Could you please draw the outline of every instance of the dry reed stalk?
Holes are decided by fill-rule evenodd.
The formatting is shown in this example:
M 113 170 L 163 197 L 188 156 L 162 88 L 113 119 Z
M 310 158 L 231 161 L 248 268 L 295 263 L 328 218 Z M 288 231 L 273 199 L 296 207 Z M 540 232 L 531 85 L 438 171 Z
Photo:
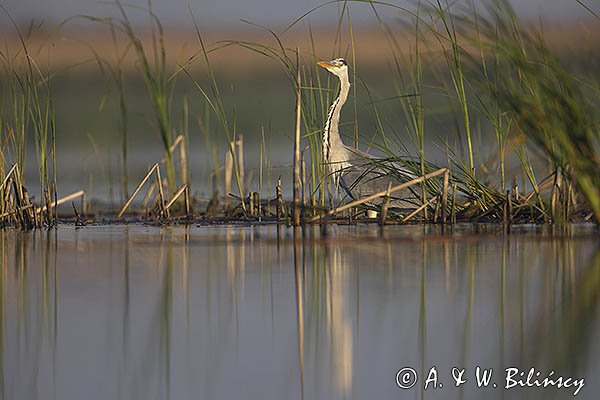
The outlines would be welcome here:
M 563 219 L 561 214 L 561 202 L 560 200 L 563 196 L 563 185 L 562 174 L 561 169 L 557 168 L 554 175 L 554 182 L 552 187 L 551 200 L 551 213 L 552 222 L 556 223 L 559 218 L 559 214 L 561 216 L 561 220 Z
M 81 210 L 83 218 L 87 218 L 87 197 L 85 193 L 81 196 Z
M 75 216 L 76 219 L 75 224 L 77 226 L 85 226 L 86 224 L 86 222 L 82 219 L 80 214 L 75 205 L 75 203 L 73 200 L 71 203 Z
M 18 174 L 18 166 L 17 164 L 13 164 L 13 165 L 9 171 L 6 175 L 1 185 L 0 186 L 0 190 L 3 190 L 6 186 L 8 182 L 8 180 L 12 177 L 16 170 Z
M 285 213 L 281 187 L 281 176 L 278 177 L 278 182 L 276 188 L 277 208 L 276 207 L 277 215 L 277 220 L 281 222 L 283 214 Z
M 330 215 L 334 215 L 347 209 L 361 205 L 365 203 L 382 197 L 386 195 L 389 192 L 386 190 L 351 202 L 331 210 L 326 214 Z M 389 191 L 390 195 L 396 192 L 407 188 L 416 184 L 444 173 L 448 168 L 442 168 L 440 169 L 425 175 L 404 183 L 391 188 Z M 312 222 L 317 221 L 321 217 L 319 216 L 314 217 L 309 221 Z M 420 206 L 419 211 L 423 210 Z
M 2 185 L 4 186 L 2 191 L 3 201 L 3 212 L 12 208 L 12 198 L 10 189 L 12 185 L 12 179 L 9 175 L 6 180 Z
M 233 158 L 229 150 L 225 152 L 224 171 L 224 185 L 225 207 L 226 211 L 229 207 L 229 197 L 231 186 L 231 182 L 233 170 Z M 230 145 L 235 149 L 234 144 Z
M 166 204 L 165 209 L 165 211 L 169 212 L 168 211 L 170 208 L 185 191 L 187 189 L 187 185 L 184 184 L 178 189 L 170 201 Z
M 79 190 L 81 191 L 76 192 L 57 200 L 54 202 L 50 202 L 49 204 L 51 209 L 77 198 L 85 195 L 85 191 L 83 190 Z M 47 211 L 47 206 L 44 206 L 39 208 L 35 211 L 38 213 L 42 213 L 46 211 Z
M 161 214 L 161 218 L 165 214 L 164 205 L 164 198 L 161 179 L 160 172 L 159 164 L 155 163 L 148 172 L 138 185 L 132 194 L 126 202 L 118 213 L 116 217 L 117 219 L 121 218 L 124 213 L 131 204 L 133 200 L 137 195 L 143 186 L 149 179 L 154 172 L 156 179 L 156 184 L 158 188 L 159 198 L 160 203 L 159 206 Z M 149 193 L 151 189 L 149 189 L 147 195 L 148 199 L 149 197 L 148 193 Z
M 451 217 L 451 221 L 452 225 L 456 225 L 456 199 L 457 187 L 457 183 L 452 184 L 452 204 Z
M 10 209 L 10 202 L 9 204 L 10 196 L 10 192 L 6 187 L 6 183 L 8 182 L 3 182 L 2 185 L 2 190 L 0 190 L 0 192 L 2 195 L 2 202 L 0 205 L 0 213 L 4 213 L 6 211 Z
M 142 202 L 142 209 L 146 209 L 150 200 L 151 197 L 154 192 L 156 185 L 155 181 L 154 183 L 150 184 Z
M 424 179 L 422 186 L 422 204 L 424 205 L 428 203 L 427 197 L 426 186 L 425 180 Z M 421 207 L 422 213 L 421 218 L 421 222 L 423 223 L 427 222 L 428 218 L 428 216 L 427 207 Z
M 302 157 L 301 164 L 301 180 L 302 192 L 301 194 L 302 198 L 301 202 L 303 208 L 306 207 L 306 163 L 304 159 Z
M 245 192 L 245 181 L 244 158 L 244 146 L 243 135 L 240 135 L 236 143 L 237 145 L 237 152 L 238 170 L 241 189 L 240 197 L 244 202 Z
M 258 192 L 254 192 L 255 198 L 255 202 L 257 214 L 260 217 L 262 214 L 262 207 L 260 193 Z
M 185 139 L 185 137 L 183 137 L 182 142 L 180 146 L 180 161 L 181 167 L 182 183 L 187 185 L 185 186 L 189 188 L 190 183 L 188 180 L 188 172 L 187 149 L 187 145 Z
M 7 217 L 15 215 L 22 212 L 33 208 L 34 206 L 34 204 L 29 204 L 20 208 L 5 212 L 6 213 L 0 214 L 0 219 L 3 219 Z
M 169 213 L 168 209 L 165 208 L 165 199 L 162 181 L 160 170 L 159 166 L 157 164 L 156 172 L 155 170 L 158 188 L 159 198 L 160 204 L 159 202 L 160 217 L 164 217 L 169 218 Z
M 439 196 L 434 196 L 424 204 L 422 205 L 402 220 L 402 222 L 406 222 L 418 214 L 425 208 L 432 204 L 435 201 L 439 199 Z
M 249 203 L 249 211 L 250 215 L 256 215 L 255 210 L 254 196 L 254 192 L 250 192 L 248 197 Z
M 444 173 L 443 180 L 442 196 L 441 209 L 441 214 L 442 224 L 446 224 L 447 214 L 447 200 L 449 180 L 449 172 L 448 170 Z
M 42 216 L 45 216 L 46 222 L 46 223 L 49 227 L 52 223 L 52 214 L 47 211 L 50 211 L 46 209 L 46 206 L 43 207 L 47 210 L 46 211 L 41 213 Z M 46 188 L 42 197 L 44 199 L 43 201 L 46 205 L 50 205 L 51 204 L 51 200 L 49 191 Z
M 35 208 L 31 201 L 27 190 L 23 186 L 23 194 L 24 206 L 31 206 L 26 210 L 28 215 L 28 220 L 33 222 L 33 226 L 37 227 L 36 223 L 37 221 L 35 217 Z
M 503 206 L 503 224 L 505 224 L 506 225 L 508 221 L 508 205 L 509 191 L 506 191 L 505 200 Z
M 510 190 L 508 190 L 507 193 L 507 204 L 508 206 L 507 211 L 507 215 L 508 223 L 511 224 L 512 224 L 513 215 L 513 211 L 512 198 Z
M 184 135 L 178 135 L 173 141 L 169 149 L 169 153 L 172 155 L 178 147 L 179 148 L 180 154 L 180 164 L 181 180 L 182 184 L 188 184 L 188 180 L 187 155 L 187 148 Z M 162 164 L 166 163 L 166 158 L 162 158 L 160 162 Z
M 301 79 L 299 59 L 299 50 L 297 47 L 296 52 L 297 81 L 296 104 L 295 136 L 294 145 L 294 153 L 293 166 L 294 170 L 293 179 L 293 195 L 294 209 L 293 216 L 294 226 L 300 226 L 300 182 L 301 178 L 300 175 L 301 171 L 300 160 L 300 140 L 301 118 Z
M 186 184 L 185 192 L 184 203 L 187 218 L 193 218 L 193 215 L 191 207 L 191 203 L 189 186 Z
M 390 181 L 388 185 L 387 192 L 385 196 L 383 201 L 380 215 L 379 224 L 380 226 L 384 226 L 386 222 L 390 200 L 390 191 L 392 187 L 392 182 Z M 348 209 L 349 213 L 349 219 L 351 220 L 352 213 L 352 209 Z
M 187 148 L 184 135 L 178 135 L 173 142 L 169 150 L 171 154 L 175 151 L 177 147 L 179 147 L 180 155 L 180 160 L 181 178 L 182 184 L 188 184 L 187 155 Z M 164 159 L 162 161 L 164 164 Z
M 178 146 L 182 143 L 184 139 L 183 135 L 178 135 L 173 141 L 169 149 L 169 153 L 173 153 Z M 165 158 L 164 157 L 161 161 L 161 163 L 164 163 L 165 162 Z
M 13 173 L 10 180 L 13 188 L 14 194 L 14 202 L 16 207 L 24 210 L 16 214 L 16 216 L 22 228 L 32 228 L 32 221 L 35 222 L 33 215 L 30 213 L 28 205 L 30 204 L 28 194 L 21 180 L 20 172 L 17 164 L 15 164 L 13 170 L 12 168 Z
M 567 195 L 565 201 L 565 207 L 564 205 L 565 213 L 565 221 L 570 221 L 571 219 L 571 206 L 575 207 L 575 198 L 573 190 L 573 186 L 571 181 L 572 180 L 568 179 L 566 180 L 567 184 L 567 190 L 566 188 Z

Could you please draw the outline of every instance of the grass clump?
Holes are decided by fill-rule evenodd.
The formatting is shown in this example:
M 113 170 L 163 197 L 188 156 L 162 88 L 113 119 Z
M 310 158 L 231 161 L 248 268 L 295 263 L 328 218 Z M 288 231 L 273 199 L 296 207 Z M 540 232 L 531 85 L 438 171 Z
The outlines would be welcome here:
M 32 24 L 24 34 L 4 6 L 0 5 L 0 8 L 14 27 L 20 45 L 15 55 L 0 49 L 0 59 L 5 77 L 2 88 L 2 97 L 8 106 L 3 107 L 0 119 L 2 132 L 2 166 L 0 171 L 2 180 L 2 224 L 14 223 L 24 228 L 39 226 L 44 223 L 49 226 L 56 223 L 56 206 L 52 214 L 53 206 L 57 201 L 56 156 L 56 121 L 51 82 L 52 75 L 38 65 L 28 45 L 29 38 L 34 35 L 39 27 Z M 34 208 L 24 183 L 24 172 L 26 161 L 26 146 L 31 135 L 35 144 L 40 190 L 40 207 L 37 213 L 31 212 Z M 12 161 L 12 166 L 6 175 L 6 163 Z M 12 156 L 6 150 L 12 148 Z

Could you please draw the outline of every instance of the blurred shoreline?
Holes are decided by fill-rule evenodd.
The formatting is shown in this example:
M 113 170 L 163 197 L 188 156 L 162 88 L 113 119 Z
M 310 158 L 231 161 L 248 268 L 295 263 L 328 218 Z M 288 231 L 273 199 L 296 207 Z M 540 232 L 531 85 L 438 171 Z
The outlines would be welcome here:
M 61 28 L 42 25 L 37 27 L 19 26 L 20 31 L 27 43 L 31 56 L 36 60 L 38 67 L 58 73 L 79 74 L 98 73 L 97 55 L 114 67 L 118 58 L 116 48 L 120 53 L 125 49 L 126 39 L 118 33 L 116 45 L 108 27 L 100 24 L 76 28 L 66 25 Z M 300 24 L 289 31 L 281 33 L 275 31 L 284 46 L 291 51 L 298 47 L 303 58 L 326 58 L 343 55 L 350 60 L 352 53 L 351 43 L 355 44 L 357 68 L 378 69 L 388 67 L 391 62 L 389 38 L 379 25 L 367 25 L 353 26 L 351 34 L 346 27 L 343 31 L 322 27 L 309 28 L 306 24 Z M 278 43 L 271 33 L 257 27 L 217 30 L 200 27 L 202 38 L 210 52 L 211 64 L 218 73 L 242 75 L 281 68 L 275 62 L 262 55 L 242 47 L 241 43 L 251 43 L 278 48 Z M 544 38 L 550 49 L 561 57 L 576 53 L 595 53 L 600 44 L 600 25 L 593 19 L 571 22 L 532 24 L 530 27 L 544 31 Z M 202 70 L 205 64 L 199 55 L 200 45 L 195 29 L 166 26 L 164 30 L 167 64 L 174 72 L 181 64 L 194 71 Z M 415 33 L 399 22 L 388 25 L 398 49 L 406 56 L 414 46 Z M 22 46 L 15 30 L 5 26 L 0 31 L 4 53 L 13 57 L 20 53 Z M 125 73 L 137 73 L 136 56 L 130 49 L 122 61 L 122 68 Z M 141 27 L 137 32 L 146 50 L 151 48 L 151 30 Z M 424 50 L 436 52 L 435 48 Z M 334 45 L 338 52 L 333 54 Z

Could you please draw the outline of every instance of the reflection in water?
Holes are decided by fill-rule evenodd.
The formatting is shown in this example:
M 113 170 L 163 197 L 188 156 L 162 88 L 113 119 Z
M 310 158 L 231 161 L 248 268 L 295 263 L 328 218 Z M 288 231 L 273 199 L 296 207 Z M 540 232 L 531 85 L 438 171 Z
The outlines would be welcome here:
M 352 341 L 352 330 L 351 317 L 347 309 L 349 305 L 348 280 L 349 269 L 341 252 L 341 248 L 337 246 L 327 247 L 326 254 L 326 264 L 329 269 L 329 301 L 326 303 L 330 305 L 327 313 L 328 319 L 328 325 L 331 344 L 331 351 L 333 374 L 333 382 L 336 388 L 345 399 L 352 389 L 353 364 Z
M 474 367 L 494 368 L 494 381 L 502 387 L 504 368 L 536 369 L 545 377 L 552 369 L 558 375 L 587 379 L 577 398 L 598 398 L 600 390 L 595 378 L 600 371 L 600 249 L 594 228 L 579 227 L 561 237 L 529 228 L 507 236 L 464 228 L 452 236 L 440 236 L 415 227 L 387 227 L 384 235 L 368 226 L 332 227 L 327 238 L 320 238 L 318 226 L 295 232 L 266 227 L 232 228 L 159 228 L 134 226 L 126 227 L 96 227 L 34 232 L 0 231 L 0 395 L 2 399 L 85 399 L 362 398 L 468 399 L 473 398 L 571 398 L 573 389 L 478 389 L 475 383 Z M 416 387 L 402 391 L 394 383 L 397 370 L 412 366 L 422 379 Z M 422 382 L 433 365 L 444 388 L 423 390 Z M 455 389 L 450 372 L 453 366 L 466 368 L 469 382 Z

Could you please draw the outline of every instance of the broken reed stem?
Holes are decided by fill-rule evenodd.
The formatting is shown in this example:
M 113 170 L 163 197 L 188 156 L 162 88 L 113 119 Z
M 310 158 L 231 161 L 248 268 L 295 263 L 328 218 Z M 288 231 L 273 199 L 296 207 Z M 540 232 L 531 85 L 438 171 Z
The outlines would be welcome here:
M 154 183 L 150 184 L 142 202 L 142 209 L 146 209 L 149 203 L 151 197 L 154 192 L 156 185 L 155 181 Z
M 248 196 L 249 204 L 249 214 L 255 216 L 259 216 L 260 212 L 260 198 L 259 193 L 255 192 L 250 192 Z
M 299 59 L 299 50 L 297 47 L 296 52 L 297 81 L 296 104 L 295 137 L 294 144 L 294 155 L 293 166 L 294 170 L 293 179 L 293 197 L 294 207 L 293 218 L 294 226 L 300 226 L 300 215 L 301 211 L 300 204 L 300 182 L 301 178 L 300 176 L 301 172 L 300 159 L 300 140 L 301 118 L 301 79 Z
M 182 184 L 185 184 L 187 189 L 189 186 L 188 178 L 187 157 L 187 147 L 184 135 L 180 135 L 181 139 L 180 150 L 180 160 L 181 170 Z
M 387 192 L 385 196 L 383 201 L 381 210 L 379 224 L 380 226 L 384 226 L 386 222 L 390 200 L 390 191 L 392 187 L 392 182 L 390 181 L 388 185 Z M 349 209 L 349 218 L 351 221 L 352 210 L 353 209 Z
M 278 179 L 278 183 L 276 187 L 277 209 L 276 207 L 277 215 L 277 220 L 280 221 L 282 220 L 282 217 L 284 213 L 284 207 L 282 195 L 281 190 L 281 176 L 279 176 Z
M 186 183 L 185 190 L 185 199 L 184 197 L 185 205 L 184 203 L 185 207 L 186 216 L 189 217 L 193 217 L 191 208 L 190 191 L 189 187 Z
M 563 183 L 563 175 L 561 169 L 557 168 L 555 172 L 555 176 L 554 183 L 552 187 L 551 200 L 551 217 L 553 223 L 565 221 L 564 217 L 564 213 L 561 212 L 561 200 L 564 196 Z
M 447 169 L 444 173 L 443 178 L 442 198 L 441 205 L 441 219 L 442 219 L 441 223 L 444 224 L 446 223 L 447 215 L 447 207 L 449 178 L 449 172 Z
M 457 187 L 457 183 L 452 184 L 452 203 L 451 218 L 451 222 L 453 225 L 456 224 L 456 201 Z
M 181 186 L 174 195 L 172 199 L 169 201 L 165 207 L 165 209 L 167 212 L 170 208 L 185 191 L 187 188 L 187 184 L 186 186 L 185 184 Z
M 244 146 L 243 135 L 240 135 L 236 143 L 237 143 L 238 155 L 237 153 L 238 168 L 239 178 L 242 191 L 240 194 L 243 203 L 245 196 L 245 182 L 244 159 Z
M 5 177 L 5 178 L 0 186 L 0 191 L 3 190 L 6 185 L 7 185 L 8 181 L 16 171 L 16 172 L 18 176 L 18 164 L 13 164 L 13 165 Z
M 509 191 L 506 191 L 505 200 L 503 206 L 503 213 L 502 218 L 503 224 L 505 224 L 506 226 L 508 219 L 508 205 Z
M 49 204 L 51 209 L 63 204 L 76 198 L 85 196 L 85 191 L 81 190 L 79 191 L 74 193 L 57 200 L 54 202 L 50 202 Z M 44 206 L 39 208 L 35 211 L 38 213 L 44 212 L 48 209 L 46 208 L 48 207 Z
M 255 215 L 255 213 L 254 192 L 250 192 L 248 197 L 249 203 L 249 208 L 248 208 L 250 216 L 251 215 Z
M 330 215 L 334 215 L 345 210 L 349 209 L 384 196 L 388 193 L 387 189 L 386 191 L 379 192 L 361 199 L 356 200 L 334 209 L 333 208 L 326 214 Z M 448 170 L 447 168 L 442 168 L 440 169 L 425 175 L 404 183 L 391 188 L 389 191 L 390 195 L 396 192 L 407 188 L 416 184 L 432 178 L 441 174 Z M 319 215 L 314 217 L 309 221 L 312 222 L 317 221 L 322 216 Z M 419 211 L 423 210 L 419 207 Z
M 156 177 L 158 188 L 159 197 L 160 205 L 159 203 L 159 208 L 161 211 L 161 217 L 169 217 L 169 213 L 168 209 L 165 209 L 165 198 L 162 184 L 162 180 L 160 172 L 160 169 L 157 165 L 156 172 Z
M 75 203 L 73 200 L 71 203 L 75 216 L 76 220 L 75 225 L 78 226 L 85 226 L 85 221 L 82 219 L 80 214 L 76 207 Z
M 164 206 L 164 201 L 163 203 L 164 198 L 162 189 L 162 185 L 160 181 L 160 175 L 159 166 L 156 162 L 151 168 L 146 175 L 138 185 L 132 194 L 118 213 L 116 217 L 117 219 L 121 218 L 124 213 L 130 205 L 143 186 L 148 180 L 152 174 L 152 173 L 156 172 L 156 176 L 159 194 L 160 200 L 162 205 L 161 210 Z
M 229 207 L 229 195 L 231 187 L 231 183 L 233 168 L 233 159 L 230 151 L 229 150 L 225 152 L 224 171 L 224 185 L 225 207 L 226 211 Z
M 261 196 L 260 192 L 255 192 L 256 199 L 255 201 L 257 209 L 257 213 L 259 217 L 259 222 L 261 219 L 262 213 L 262 209 Z
M 21 207 L 21 208 L 9 211 L 2 214 L 0 214 L 0 219 L 4 219 L 5 218 L 22 212 L 30 209 L 34 207 L 34 205 L 32 204 L 28 204 L 28 205 Z
M 38 226 L 37 223 L 36 213 L 31 210 L 34 206 L 29 200 L 29 196 L 21 181 L 20 170 L 16 162 L 9 171 L 0 187 L 0 193 L 3 193 L 3 197 L 5 201 L 2 206 L 3 215 L 1 220 L 10 215 L 14 223 L 26 229 Z M 13 212 L 8 210 L 14 207 L 18 208 Z M 12 186 L 14 195 L 10 190 Z
M 306 164 L 304 159 L 302 156 L 301 163 L 301 184 L 302 190 L 301 197 L 302 195 L 301 204 L 304 209 L 306 206 Z
M 406 222 L 419 213 L 424 209 L 430 205 L 435 201 L 439 199 L 439 196 L 435 196 L 432 198 L 426 203 L 422 205 L 402 220 L 402 222 Z
M 574 200 L 575 200 L 571 179 L 566 179 L 567 187 L 566 192 L 567 192 L 564 209 L 565 211 L 565 221 L 570 221 L 571 217 L 571 205 L 575 206 L 576 204 Z
M 511 192 L 509 189 L 507 192 L 507 219 L 509 224 L 512 224 L 513 214 L 513 209 Z
M 83 217 L 83 218 L 87 218 L 87 200 L 85 191 L 81 197 L 81 210 Z
M 173 141 L 169 149 L 169 153 L 172 155 L 179 146 L 180 158 L 181 180 L 182 184 L 188 184 L 188 179 L 187 156 L 187 148 L 184 135 L 178 135 Z M 167 158 L 163 158 L 159 163 L 164 164 Z

